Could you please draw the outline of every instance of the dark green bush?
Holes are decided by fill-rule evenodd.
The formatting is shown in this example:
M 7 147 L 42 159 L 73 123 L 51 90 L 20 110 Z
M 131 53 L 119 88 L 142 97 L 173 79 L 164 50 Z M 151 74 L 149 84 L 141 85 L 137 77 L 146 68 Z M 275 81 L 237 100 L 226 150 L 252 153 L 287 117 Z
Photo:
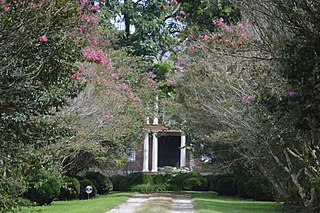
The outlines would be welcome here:
M 76 199 L 80 193 L 80 183 L 78 179 L 66 176 L 64 178 L 63 176 L 62 185 L 60 191 L 59 199 L 62 200 L 69 200 Z
M 151 174 L 146 174 L 139 172 L 135 173 L 131 173 L 129 176 L 128 174 L 128 184 L 129 188 L 133 187 L 133 186 L 141 184 L 145 184 L 149 183 L 151 184 L 153 183 L 152 176 Z
M 210 191 L 217 191 L 218 189 L 217 190 L 218 183 L 220 179 L 229 178 L 234 178 L 235 180 L 235 176 L 232 174 L 228 174 L 229 173 L 225 174 L 219 174 L 211 175 L 207 178 L 208 180 L 208 187 Z
M 110 192 L 113 188 L 112 182 L 111 182 L 109 178 L 102 174 L 98 172 L 87 172 L 85 176 L 85 178 L 86 178 L 92 181 L 94 185 L 95 185 L 97 189 L 97 193 L 100 194 L 105 194 Z
M 237 190 L 235 186 L 235 178 L 231 177 L 223 177 L 218 180 L 216 187 L 216 192 L 220 193 L 218 194 L 221 195 L 235 195 L 237 194 Z
M 247 192 L 246 188 L 248 180 L 253 176 L 244 175 L 246 176 L 242 176 L 237 180 L 236 184 L 237 190 L 237 194 L 242 197 L 245 198 L 250 198 L 250 196 Z
M 49 204 L 53 201 L 53 199 L 58 197 L 60 192 L 61 185 L 60 181 L 58 177 L 51 176 L 47 176 L 42 174 L 40 174 L 31 178 L 31 182 L 29 183 L 29 187 L 26 193 L 25 192 L 25 197 L 35 202 L 40 205 Z
M 266 178 L 260 177 L 252 177 L 247 181 L 246 186 L 246 193 L 252 198 L 256 200 L 265 201 L 270 201 L 274 200 L 274 190 L 271 184 Z
M 110 177 L 110 179 L 113 185 L 113 190 L 116 191 L 127 191 L 129 190 L 128 183 L 128 178 L 129 177 L 120 175 L 117 175 Z
M 168 182 L 170 185 L 170 189 L 175 191 L 186 190 L 193 190 L 201 188 L 201 185 L 205 182 L 204 178 L 193 172 L 188 173 L 173 174 L 168 178 Z
M 93 191 L 90 195 L 90 197 L 95 197 L 97 193 L 97 191 L 96 187 L 93 183 L 93 182 L 88 179 L 84 178 L 86 179 L 83 179 L 79 181 L 80 183 L 80 191 L 79 198 L 82 199 L 86 199 L 88 198 L 88 194 L 86 193 L 85 189 L 87 186 L 91 186 L 93 187 Z
M 154 174 L 153 176 L 152 174 L 153 183 L 158 184 L 162 184 L 167 183 L 169 178 L 171 175 L 167 174 Z

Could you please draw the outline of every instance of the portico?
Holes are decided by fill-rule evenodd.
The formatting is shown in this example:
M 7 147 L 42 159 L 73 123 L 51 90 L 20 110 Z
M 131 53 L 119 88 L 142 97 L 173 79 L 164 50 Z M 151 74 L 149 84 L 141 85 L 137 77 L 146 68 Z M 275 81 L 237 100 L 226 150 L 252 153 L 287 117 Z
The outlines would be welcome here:
M 157 125 L 150 125 L 146 131 L 145 136 L 143 147 L 143 172 L 158 172 L 158 168 L 166 166 L 178 167 L 182 167 L 186 166 L 186 138 L 184 132 L 177 130 L 166 130 L 163 125 L 155 124 Z

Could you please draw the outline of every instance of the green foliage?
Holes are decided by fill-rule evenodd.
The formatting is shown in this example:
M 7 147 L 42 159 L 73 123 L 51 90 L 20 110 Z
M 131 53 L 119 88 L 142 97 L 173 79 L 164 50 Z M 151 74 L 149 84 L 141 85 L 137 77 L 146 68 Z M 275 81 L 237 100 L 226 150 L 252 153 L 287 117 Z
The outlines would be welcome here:
M 52 176 L 40 175 L 36 175 L 30 179 L 29 187 L 27 192 L 26 192 L 24 196 L 40 205 L 49 204 L 53 201 L 53 199 L 58 197 L 60 192 L 61 184 L 60 180 L 58 177 Z
M 191 172 L 189 173 L 185 173 L 173 174 L 169 176 L 168 183 L 170 184 L 170 188 L 175 191 L 199 189 L 201 186 L 205 181 L 205 179 L 201 177 L 197 174 L 195 172 Z
M 80 184 L 80 191 L 79 198 L 82 199 L 88 199 L 88 195 L 85 190 L 87 186 L 89 186 L 93 187 L 93 191 L 92 192 L 89 196 L 91 199 L 91 197 L 95 197 L 97 194 L 97 189 L 96 187 L 91 180 L 85 178 L 81 180 L 79 180 Z
M 62 183 L 60 191 L 59 199 L 62 200 L 69 200 L 76 199 L 80 193 L 80 183 L 78 179 L 66 176 L 62 178 Z
M 267 179 L 262 177 L 251 177 L 250 180 L 249 178 L 245 184 L 245 188 L 246 186 L 245 192 L 247 195 L 255 200 L 264 201 L 270 201 L 274 200 L 274 191 L 273 187 Z
M 90 180 L 91 180 L 97 189 L 97 193 L 100 195 L 108 193 L 113 189 L 113 187 L 112 183 L 109 178 L 102 174 L 98 172 L 87 172 L 84 177 Z
M 12 211 L 16 199 L 25 189 L 25 176 L 33 162 L 29 161 L 33 151 L 61 139 L 63 135 L 69 134 L 69 130 L 48 118 L 69 101 L 70 98 L 75 97 L 81 87 L 80 83 L 71 78 L 72 74 L 78 71 L 75 62 L 81 59 L 81 47 L 74 44 L 72 38 L 68 36 L 66 32 L 79 24 L 77 18 L 79 13 L 74 2 L 62 0 L 52 1 L 1 1 L 0 22 L 0 88 L 1 92 L 0 97 L 0 174 L 0 208 L 4 211 Z M 47 36 L 47 42 L 41 41 L 41 36 Z M 49 181 L 44 184 L 54 184 L 54 179 Z M 68 4 L 68 11 L 63 9 Z M 8 11 L 1 10 L 7 6 Z
M 219 194 L 220 195 L 236 195 L 237 191 L 235 184 L 235 178 L 229 177 L 224 177 L 219 179 L 216 186 L 216 190 Z
M 115 191 L 127 191 L 128 189 L 128 178 L 127 176 L 119 175 L 115 175 L 110 177 L 111 182 L 112 182 L 114 192 Z
M 242 176 L 236 181 L 237 193 L 238 195 L 244 198 L 250 198 L 249 194 L 247 192 L 246 188 L 248 180 L 253 176 Z
M 155 191 L 155 186 L 154 184 L 146 183 L 145 184 L 141 184 L 135 185 L 131 187 L 131 191 L 136 192 L 145 192 L 143 193 L 150 192 L 155 192 L 156 190 Z

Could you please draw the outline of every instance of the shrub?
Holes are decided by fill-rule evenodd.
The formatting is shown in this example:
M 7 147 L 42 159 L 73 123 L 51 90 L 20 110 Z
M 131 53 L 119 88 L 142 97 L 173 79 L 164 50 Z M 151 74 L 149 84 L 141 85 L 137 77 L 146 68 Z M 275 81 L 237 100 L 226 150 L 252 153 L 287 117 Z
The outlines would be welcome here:
M 105 194 L 110 192 L 113 188 L 112 182 L 111 182 L 109 178 L 102 174 L 98 172 L 87 172 L 85 176 L 87 179 L 91 180 L 97 189 L 97 193 L 100 194 Z
M 117 175 L 110 177 L 110 179 L 113 185 L 113 190 L 118 191 L 127 191 L 129 189 L 128 184 L 128 178 L 129 177 L 120 175 Z
M 155 192 L 155 185 L 153 184 L 147 183 L 145 184 L 141 184 L 133 186 L 132 185 L 131 191 L 138 192 Z
M 216 190 L 219 194 L 220 195 L 235 195 L 237 194 L 237 190 L 235 186 L 235 178 L 231 177 L 223 177 L 219 179 L 216 186 Z
M 208 180 L 208 187 L 210 191 L 215 191 L 219 190 L 217 188 L 218 183 L 220 179 L 229 178 L 235 178 L 233 174 L 214 174 L 216 175 L 211 175 L 207 178 Z
M 80 193 L 80 183 L 78 179 L 66 176 L 63 178 L 62 185 L 60 191 L 59 199 L 62 200 L 69 200 L 76 199 Z
M 153 182 L 153 183 L 158 184 L 162 184 L 167 183 L 169 178 L 171 175 L 165 174 L 155 174 L 152 176 Z
M 237 194 L 242 197 L 245 198 L 250 198 L 250 196 L 247 192 L 246 188 L 248 180 L 253 176 L 242 176 L 237 180 L 236 184 L 237 190 Z
M 92 181 L 89 181 L 91 180 L 84 178 L 86 179 L 83 179 L 79 181 L 80 183 L 80 191 L 79 198 L 82 199 L 86 199 L 88 198 L 88 194 L 86 193 L 85 189 L 87 186 L 91 186 L 93 187 L 93 191 L 90 195 L 90 197 L 95 197 L 97 193 L 97 190 L 95 186 Z
M 58 197 L 60 192 L 61 184 L 59 178 L 52 176 L 39 175 L 34 177 L 33 178 L 33 182 L 30 182 L 28 191 L 25 193 L 25 197 L 35 202 L 40 205 L 49 204 L 53 201 L 53 199 Z
M 131 173 L 128 177 L 128 187 L 130 188 L 136 185 L 145 184 L 150 183 L 151 184 L 153 183 L 152 176 L 151 174 L 146 174 L 139 172 L 135 173 Z
M 269 201 L 274 200 L 274 190 L 271 184 L 266 178 L 260 177 L 252 177 L 247 181 L 246 186 L 246 193 L 252 198 L 256 200 L 265 201 Z

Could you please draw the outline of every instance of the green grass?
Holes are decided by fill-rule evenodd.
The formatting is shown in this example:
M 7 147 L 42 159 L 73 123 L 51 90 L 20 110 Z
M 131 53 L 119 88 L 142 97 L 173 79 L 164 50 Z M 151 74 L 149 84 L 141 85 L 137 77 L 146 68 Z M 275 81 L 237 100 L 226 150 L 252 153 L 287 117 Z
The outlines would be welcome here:
M 160 199 L 156 199 L 150 200 L 144 203 L 137 209 L 135 213 L 168 213 L 170 209 L 172 202 L 170 199 L 164 199 L 158 198 Z
M 196 213 L 254 213 L 283 213 L 281 206 L 282 205 L 275 202 L 264 202 L 248 200 L 232 197 L 226 197 L 218 196 L 217 193 L 211 192 L 191 192 L 193 199 L 194 208 Z
M 127 201 L 129 197 L 133 193 L 110 193 L 112 194 L 101 196 L 88 200 L 83 200 L 61 201 L 55 201 L 50 205 L 46 206 L 26 207 L 22 208 L 21 212 L 26 213 L 39 213 L 37 212 L 46 213 L 104 213 L 109 210 L 116 207 L 120 204 Z

